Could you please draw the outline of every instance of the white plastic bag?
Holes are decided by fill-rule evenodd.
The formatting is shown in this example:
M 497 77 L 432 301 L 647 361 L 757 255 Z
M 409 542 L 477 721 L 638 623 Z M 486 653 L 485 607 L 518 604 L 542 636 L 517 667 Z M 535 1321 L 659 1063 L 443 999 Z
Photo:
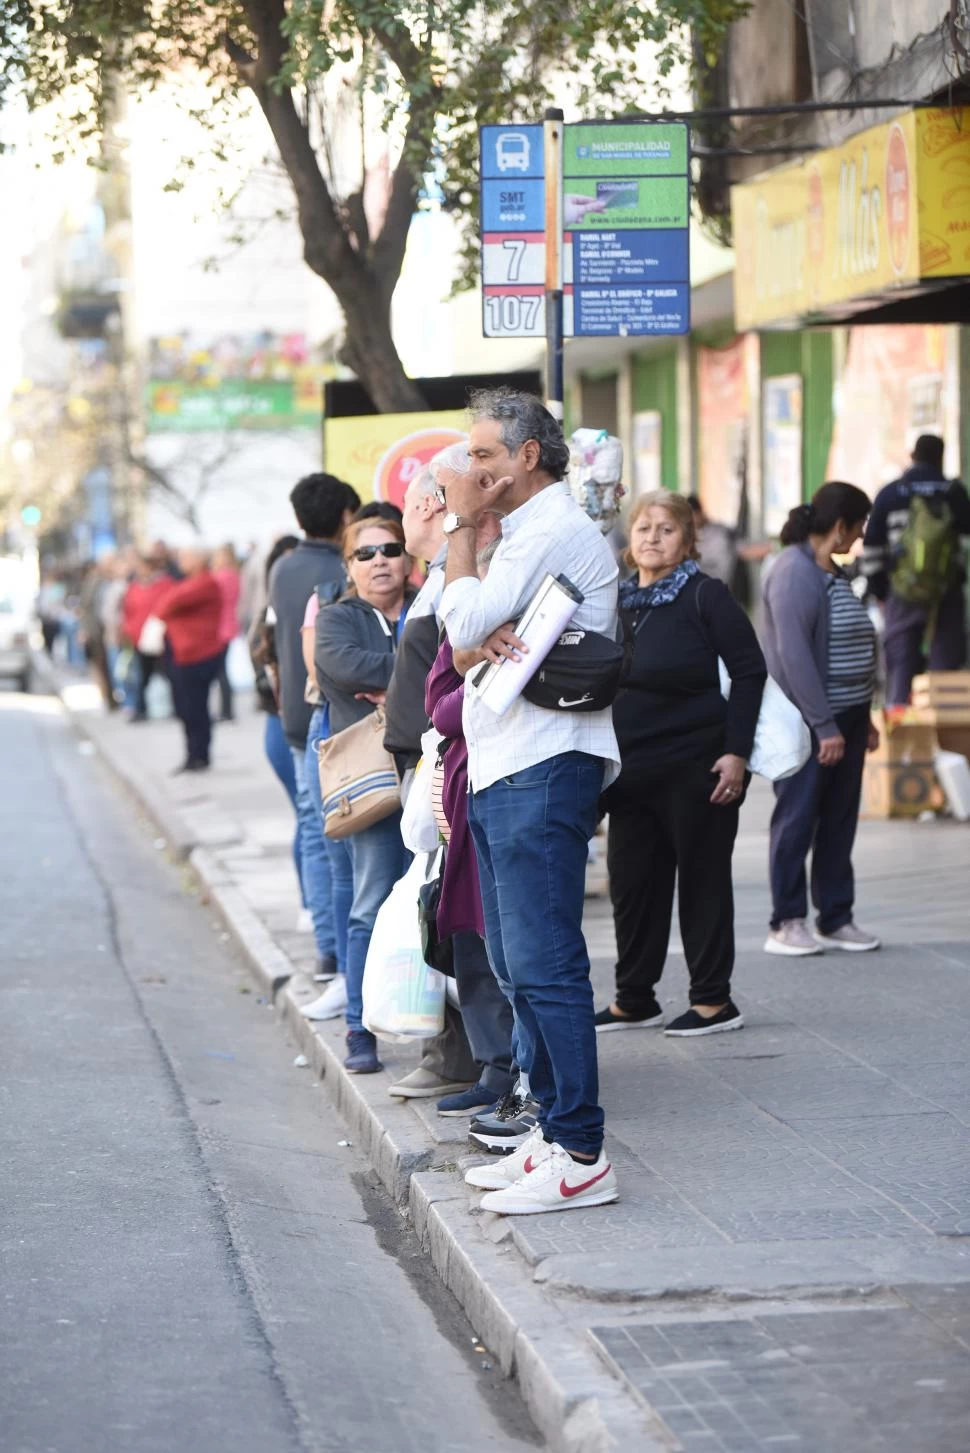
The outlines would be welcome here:
M 405 846 L 413 853 L 419 854 L 433 852 L 438 847 L 440 837 L 432 806 L 432 775 L 438 744 L 444 739 L 434 728 L 430 728 L 421 738 L 422 755 L 415 769 L 404 805 L 401 824 L 401 833 Z
M 811 733 L 801 714 L 770 675 L 766 683 L 748 767 L 751 772 L 774 782 L 795 775 L 807 762 L 812 751 Z M 731 689 L 731 680 L 724 662 L 718 659 L 722 695 L 727 699 Z
M 149 614 L 143 625 L 136 644 L 139 652 L 146 656 L 159 657 L 164 654 L 166 635 L 166 625 L 160 618 Z
M 421 856 L 414 859 L 404 877 L 397 882 L 378 912 L 367 955 L 363 985 L 363 1022 L 365 1027 L 381 1038 L 405 1042 L 434 1037 L 444 1028 L 445 976 L 427 965 L 423 959 L 418 913 L 418 895 L 428 867 L 428 857 Z

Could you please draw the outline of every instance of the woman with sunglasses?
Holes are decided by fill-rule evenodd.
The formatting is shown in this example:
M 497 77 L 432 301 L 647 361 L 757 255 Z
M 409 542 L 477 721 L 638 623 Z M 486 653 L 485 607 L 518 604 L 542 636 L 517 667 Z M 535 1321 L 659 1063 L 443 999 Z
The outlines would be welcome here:
M 407 582 L 412 562 L 405 550 L 403 530 L 396 521 L 368 519 L 350 526 L 344 540 L 344 559 L 352 586 L 338 602 L 321 608 L 317 617 L 314 662 L 317 684 L 329 707 L 330 732 L 333 736 L 376 710 L 382 704 L 392 673 L 396 648 L 414 592 Z M 405 869 L 407 858 L 400 831 L 400 811 L 332 846 L 348 852 L 353 880 L 353 896 L 347 931 L 346 981 L 347 1071 L 372 1074 L 380 1069 L 375 1038 L 362 1025 L 362 989 L 366 956 L 378 910 Z

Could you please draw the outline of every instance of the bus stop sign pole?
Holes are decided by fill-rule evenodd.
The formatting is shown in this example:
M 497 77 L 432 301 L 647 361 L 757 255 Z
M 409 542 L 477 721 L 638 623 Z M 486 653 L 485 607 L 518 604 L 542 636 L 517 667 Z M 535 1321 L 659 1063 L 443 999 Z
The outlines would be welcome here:
M 549 411 L 561 424 L 564 416 L 563 265 L 563 213 L 562 190 L 564 112 L 558 108 L 547 108 L 544 113 L 545 229 L 545 310 L 546 332 L 546 401 Z

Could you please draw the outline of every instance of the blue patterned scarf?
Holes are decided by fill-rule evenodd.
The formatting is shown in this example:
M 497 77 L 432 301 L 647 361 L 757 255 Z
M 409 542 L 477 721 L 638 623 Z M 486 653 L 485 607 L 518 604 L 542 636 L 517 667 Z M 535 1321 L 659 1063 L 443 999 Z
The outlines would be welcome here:
M 698 564 L 692 560 L 685 560 L 670 573 L 651 585 L 640 586 L 635 575 L 620 584 L 619 591 L 619 605 L 625 610 L 636 612 L 668 604 L 674 601 L 691 578 L 698 573 Z

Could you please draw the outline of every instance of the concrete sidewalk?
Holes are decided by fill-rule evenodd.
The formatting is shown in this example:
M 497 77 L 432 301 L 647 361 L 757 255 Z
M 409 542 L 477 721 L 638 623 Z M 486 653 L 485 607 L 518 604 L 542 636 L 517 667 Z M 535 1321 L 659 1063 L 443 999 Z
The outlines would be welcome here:
M 387 1097 L 387 1085 L 416 1059 L 416 1050 L 382 1048 L 386 1074 L 355 1080 L 341 1070 L 342 1023 L 314 1030 L 294 1013 L 310 994 L 311 939 L 294 931 L 299 898 L 289 855 L 293 824 L 288 802 L 261 754 L 262 721 L 243 703 L 239 723 L 217 729 L 213 771 L 204 778 L 168 778 L 181 753 L 178 729 L 166 721 L 134 727 L 99 714 L 88 686 L 74 684 L 61 692 L 78 724 L 136 794 L 175 852 L 186 855 L 283 1013 L 294 1018 L 308 1054 L 385 1183 L 412 1216 L 441 1273 L 502 1365 L 518 1376 L 531 1413 L 555 1446 L 582 1450 L 618 1447 L 752 1451 L 779 1446 L 965 1453 L 970 1375 L 970 1070 L 966 1048 L 970 998 L 970 830 L 953 823 L 863 823 L 856 852 L 858 920 L 884 937 L 883 952 L 787 961 L 762 954 L 768 908 L 765 828 L 772 795 L 759 781 L 745 810 L 735 859 L 739 957 L 734 991 L 748 1021 L 743 1032 L 699 1041 L 668 1040 L 654 1029 L 601 1036 L 601 1086 L 622 1199 L 615 1207 L 505 1221 L 480 1213 L 457 1172 L 469 1150 L 461 1124 L 436 1118 L 433 1102 L 408 1107 Z M 613 939 L 607 903 L 588 900 L 587 929 L 599 1004 L 612 988 Z M 659 996 L 669 1012 L 687 1003 L 684 961 L 674 948 Z

